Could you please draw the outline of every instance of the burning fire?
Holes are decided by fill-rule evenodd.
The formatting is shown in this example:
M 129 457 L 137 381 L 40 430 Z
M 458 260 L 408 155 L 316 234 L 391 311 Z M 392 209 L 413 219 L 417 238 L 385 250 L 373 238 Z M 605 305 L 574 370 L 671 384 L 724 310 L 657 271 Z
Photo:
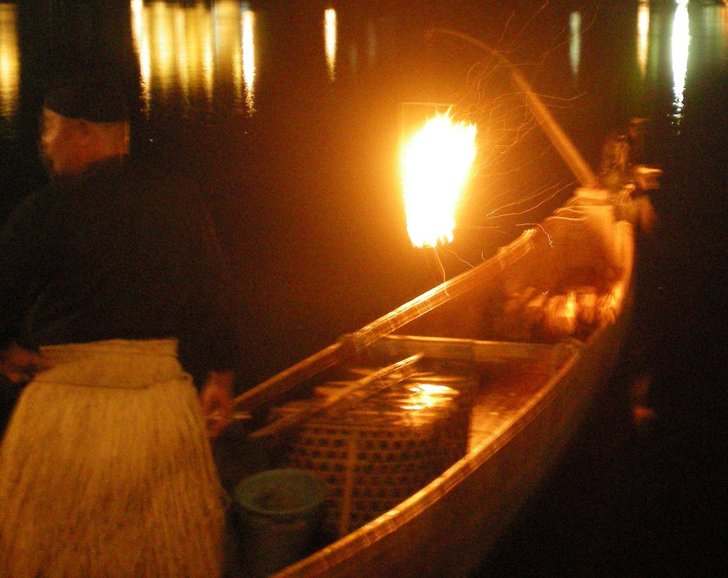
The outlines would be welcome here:
M 467 181 L 470 169 L 476 153 L 475 139 L 477 130 L 475 124 L 453 123 L 449 113 L 434 115 L 405 145 L 402 152 L 402 163 L 404 198 L 408 231 L 412 244 L 417 247 L 432 247 L 452 241 L 455 224 L 455 217 L 462 191 Z

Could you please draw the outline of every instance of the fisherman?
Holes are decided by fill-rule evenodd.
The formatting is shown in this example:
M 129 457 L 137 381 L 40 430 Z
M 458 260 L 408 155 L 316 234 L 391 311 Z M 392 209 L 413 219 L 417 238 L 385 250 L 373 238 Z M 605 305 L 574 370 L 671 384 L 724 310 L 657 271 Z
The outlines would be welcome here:
M 600 185 L 610 190 L 616 191 L 628 184 L 635 182 L 635 169 L 644 163 L 644 153 L 645 125 L 648 119 L 637 117 L 630 119 L 623 130 L 616 131 L 607 138 L 603 146 L 599 174 Z
M 76 82 L 50 90 L 43 105 L 41 150 L 52 177 L 47 187 L 27 197 L 0 230 L 0 371 L 12 382 L 25 383 L 0 446 L 0 576 L 18 578 L 44 576 L 180 576 L 208 578 L 220 575 L 224 519 L 220 488 L 209 442 L 230 419 L 234 354 L 239 339 L 222 256 L 193 187 L 182 179 L 162 174 L 129 159 L 129 110 L 123 92 L 109 82 Z
M 649 191 L 660 188 L 658 180 L 662 173 L 660 169 L 646 165 L 644 156 L 647 118 L 636 117 L 629 120 L 624 130 L 613 133 L 606 140 L 602 150 L 599 177 L 600 186 L 615 195 L 619 217 L 629 221 L 640 231 L 651 234 L 657 217 L 651 201 L 647 195 Z

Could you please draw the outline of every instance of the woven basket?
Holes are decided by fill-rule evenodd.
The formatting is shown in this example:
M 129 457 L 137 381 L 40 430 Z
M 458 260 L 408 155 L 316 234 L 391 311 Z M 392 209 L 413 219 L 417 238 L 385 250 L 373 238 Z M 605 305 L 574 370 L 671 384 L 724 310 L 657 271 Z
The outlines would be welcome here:
M 426 375 L 414 377 L 339 414 L 315 416 L 304 425 L 294 440 L 287 465 L 310 471 L 326 480 L 330 488 L 330 497 L 323 529 L 329 534 L 342 536 L 372 520 L 392 508 L 424 486 L 466 453 L 471 401 L 474 382 L 470 378 Z M 311 402 L 294 402 L 276 410 L 278 416 L 303 410 Z M 317 390 L 317 395 L 328 395 L 343 384 L 330 382 Z

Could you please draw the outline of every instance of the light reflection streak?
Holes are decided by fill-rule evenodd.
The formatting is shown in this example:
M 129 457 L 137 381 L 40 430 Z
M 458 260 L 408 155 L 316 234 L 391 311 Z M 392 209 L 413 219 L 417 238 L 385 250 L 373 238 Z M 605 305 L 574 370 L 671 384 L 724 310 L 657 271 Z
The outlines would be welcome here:
M 143 12 L 143 0 L 131 0 L 132 34 L 139 62 L 143 110 L 146 115 L 149 115 L 151 94 L 150 86 L 151 78 L 151 54 L 148 40 L 149 35 Z
M 148 12 L 146 7 L 144 13 L 149 19 L 149 27 L 151 31 L 149 42 L 152 55 L 152 64 L 150 78 L 155 84 L 159 83 L 163 89 L 169 89 L 168 83 L 172 77 L 173 57 L 174 51 L 172 47 L 174 33 L 167 4 L 155 3 Z
M 246 110 L 250 116 L 255 112 L 255 82 L 256 74 L 255 51 L 255 13 L 246 7 L 242 14 L 241 46 L 242 54 L 242 65 L 243 77 L 245 88 L 245 96 Z
M 16 110 L 19 96 L 19 78 L 20 74 L 18 40 L 17 35 L 17 23 L 16 6 L 12 4 L 0 4 L 0 115 L 8 118 L 13 116 Z
M 212 6 L 212 26 L 213 34 L 204 56 L 205 70 L 210 78 L 210 87 L 214 86 L 213 79 L 215 84 L 228 79 L 232 84 L 235 103 L 239 106 L 243 101 L 244 85 L 243 70 L 242 37 L 245 14 L 250 9 L 247 3 L 240 3 L 235 0 L 217 0 Z M 225 71 L 230 71 L 229 76 Z
M 650 8 L 648 0 L 641 0 L 638 8 L 637 31 L 637 61 L 641 76 L 644 80 L 646 74 L 649 46 Z
M 239 103 L 244 90 L 244 86 L 242 64 L 242 24 L 244 17 L 243 11 L 248 7 L 244 4 L 240 6 L 235 3 L 230 3 L 224 2 L 220 7 L 230 7 L 231 11 L 225 15 L 224 21 L 226 24 L 224 27 L 227 39 L 227 33 L 231 35 L 229 43 L 232 49 L 231 57 L 232 61 L 232 80 L 234 88 L 234 93 Z M 222 45 L 227 45 L 228 41 L 224 41 Z
M 203 40 L 202 45 L 202 52 L 200 60 L 202 65 L 202 75 L 204 83 L 205 93 L 208 102 L 212 102 L 215 70 L 214 61 L 215 63 L 215 37 L 217 28 L 214 19 L 210 17 L 210 12 L 204 5 L 199 4 L 197 8 L 199 16 L 192 21 L 196 24 L 203 24 L 200 31 L 200 36 Z
M 367 21 L 367 52 L 368 64 L 371 68 L 376 64 L 378 49 L 377 29 L 372 21 Z
M 705 31 L 705 36 L 706 42 L 715 53 L 722 56 L 721 59 L 724 63 L 728 57 L 726 50 L 728 47 L 728 0 L 726 1 L 725 5 L 717 6 L 706 6 L 702 11 L 701 29 Z
M 671 40 L 674 102 L 674 117 L 677 119 L 681 118 L 684 104 L 684 94 L 687 71 L 690 40 L 688 5 L 688 0 L 678 0 L 678 4 L 674 15 Z
M 332 83 L 335 79 L 336 69 L 337 43 L 337 15 L 334 9 L 330 8 L 325 10 L 324 15 L 324 36 L 326 60 L 329 78 Z
M 188 48 L 186 42 L 178 43 L 179 39 L 185 37 L 185 22 L 184 15 L 181 11 L 176 11 L 172 14 L 173 26 L 173 33 L 171 42 L 165 44 L 166 68 L 170 71 L 176 67 L 179 80 L 185 99 L 189 99 L 190 75 L 190 59 L 188 55 Z M 167 50 L 171 47 L 171 51 Z
M 139 62 L 142 90 L 142 97 L 145 113 L 149 114 L 154 98 L 168 98 L 175 92 L 180 93 L 187 107 L 201 98 L 209 104 L 213 101 L 216 82 L 232 81 L 235 96 L 241 100 L 244 89 L 246 106 L 249 113 L 254 112 L 253 85 L 255 76 L 254 31 L 253 13 L 244 3 L 241 8 L 236 0 L 220 0 L 212 4 L 181 5 L 156 2 L 145 5 L 142 0 L 130 0 L 133 38 Z
M 580 12 L 576 11 L 570 13 L 569 19 L 570 37 L 570 43 L 569 54 L 571 67 L 574 78 L 578 77 L 580 63 L 581 49 L 581 16 Z

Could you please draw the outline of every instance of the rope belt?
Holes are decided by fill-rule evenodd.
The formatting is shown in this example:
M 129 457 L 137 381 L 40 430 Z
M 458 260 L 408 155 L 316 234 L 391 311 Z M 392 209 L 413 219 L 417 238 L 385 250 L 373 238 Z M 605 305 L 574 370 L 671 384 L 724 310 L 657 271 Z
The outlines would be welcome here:
M 177 357 L 177 339 L 136 340 L 124 340 L 117 339 L 94 342 L 44 346 L 39 351 L 54 364 L 52 368 L 38 373 L 32 381 L 39 383 L 89 387 L 122 388 L 146 388 L 156 383 L 177 380 L 186 381 L 190 379 L 181 366 Z

